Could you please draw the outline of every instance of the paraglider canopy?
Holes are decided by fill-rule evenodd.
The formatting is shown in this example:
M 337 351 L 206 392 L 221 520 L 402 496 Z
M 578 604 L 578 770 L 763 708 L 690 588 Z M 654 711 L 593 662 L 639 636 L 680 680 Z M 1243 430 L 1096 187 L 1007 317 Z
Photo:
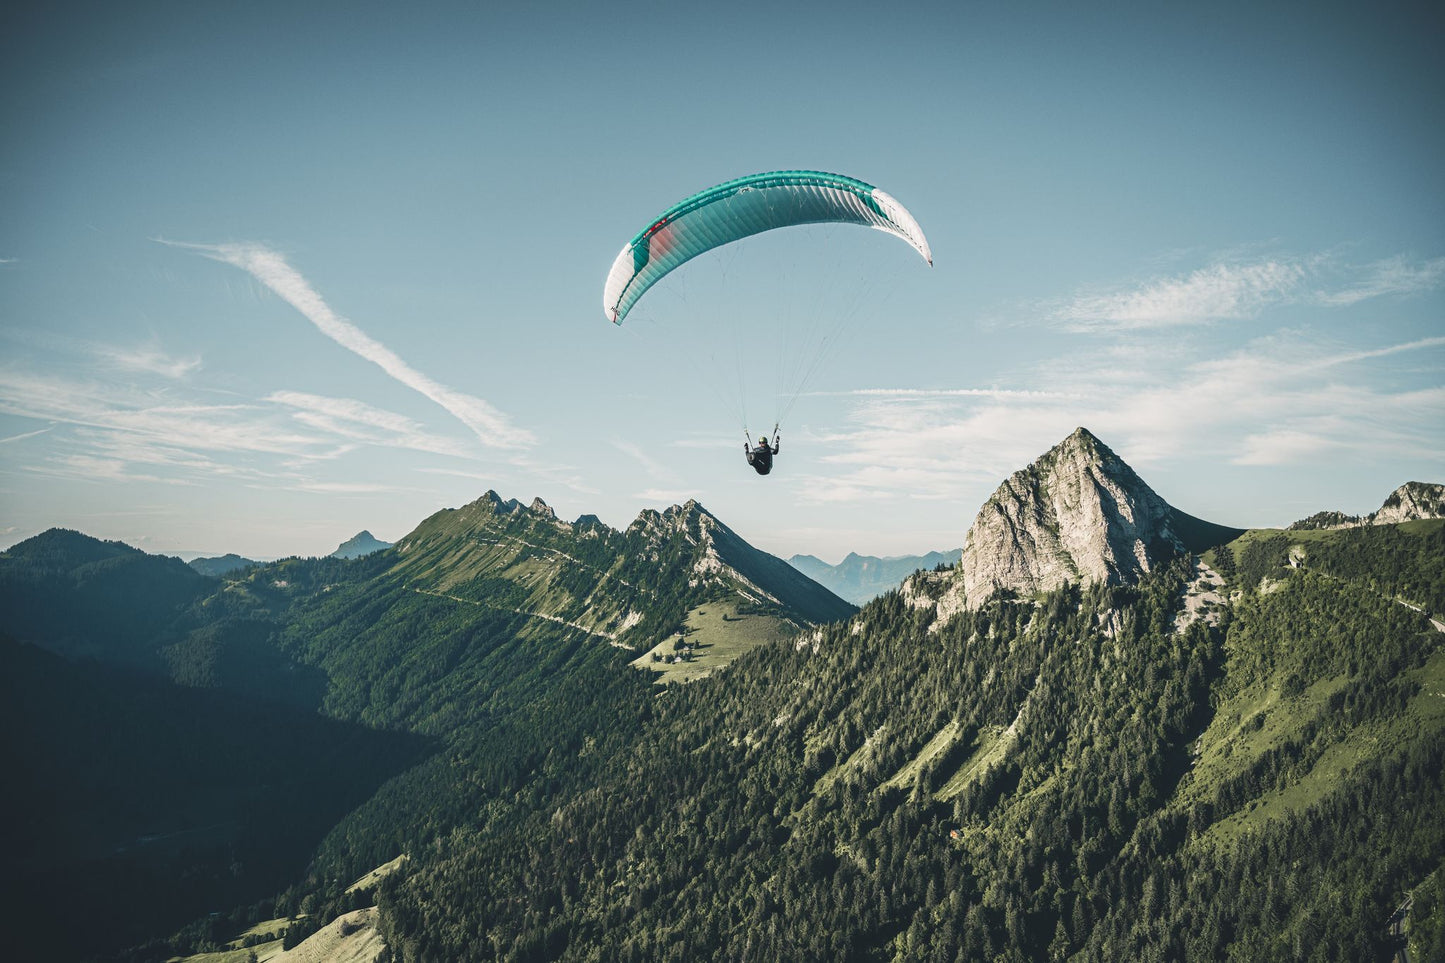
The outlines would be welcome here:
M 884 191 L 845 175 L 814 171 L 775 171 L 737 178 L 688 197 L 659 214 L 624 247 L 615 260 L 604 287 L 603 304 L 607 318 L 619 325 L 643 294 L 660 279 L 685 262 L 712 249 L 749 236 L 782 227 L 827 222 L 859 224 L 901 237 L 932 265 L 931 251 L 918 223 L 904 207 Z

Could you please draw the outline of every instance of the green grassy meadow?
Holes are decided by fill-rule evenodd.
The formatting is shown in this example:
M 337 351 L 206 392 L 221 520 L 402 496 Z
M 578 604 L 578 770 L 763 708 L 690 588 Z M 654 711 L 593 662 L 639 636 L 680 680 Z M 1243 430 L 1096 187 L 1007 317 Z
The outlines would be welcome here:
M 772 616 L 740 613 L 738 603 L 729 601 L 711 603 L 693 608 L 687 613 L 683 634 L 670 636 L 632 662 L 634 666 L 660 673 L 656 681 L 660 685 L 690 682 L 705 677 L 758 646 L 785 639 L 796 634 L 797 628 L 790 623 Z M 692 644 L 692 657 L 690 661 L 672 662 L 679 642 Z M 653 660 L 654 653 L 663 657 L 659 660 Z

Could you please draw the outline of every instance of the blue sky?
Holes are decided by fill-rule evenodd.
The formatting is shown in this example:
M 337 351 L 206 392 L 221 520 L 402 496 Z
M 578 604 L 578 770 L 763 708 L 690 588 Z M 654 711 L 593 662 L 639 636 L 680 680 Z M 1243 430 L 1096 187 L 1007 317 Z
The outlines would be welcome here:
M 1320 509 L 1369 512 L 1404 480 L 1445 480 L 1445 76 L 1438 62 L 1439 18 L 1427 5 L 1127 4 L 531 5 L 201 4 L 33 5 L 0 25 L 0 546 L 59 524 L 165 553 L 322 554 L 361 528 L 394 541 L 432 511 L 469 502 L 487 489 L 624 526 L 641 510 L 696 498 L 751 542 L 778 555 L 904 554 L 960 546 L 975 511 L 1002 479 L 1082 424 L 1093 430 L 1175 506 L 1236 526 L 1284 524 Z M 675 200 L 733 176 L 781 168 L 832 169 L 883 187 L 916 215 L 936 255 L 932 270 L 896 238 L 849 227 L 780 231 L 695 260 L 650 291 L 620 329 L 603 319 L 601 285 L 620 246 Z M 827 349 L 788 412 L 777 471 L 761 480 L 742 464 L 740 405 L 754 431 L 772 428 L 780 365 L 803 364 Z

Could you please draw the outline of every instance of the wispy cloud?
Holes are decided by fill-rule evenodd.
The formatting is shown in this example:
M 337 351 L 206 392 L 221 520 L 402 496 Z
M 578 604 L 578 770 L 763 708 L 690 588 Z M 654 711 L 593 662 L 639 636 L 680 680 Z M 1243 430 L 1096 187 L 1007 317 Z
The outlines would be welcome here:
M 678 439 L 667 443 L 670 447 L 686 449 L 735 449 L 741 446 L 743 439 L 733 436 L 716 435 L 711 437 L 698 437 Z
M 421 473 L 463 478 L 500 491 L 504 488 L 515 493 L 544 494 L 562 487 L 581 495 L 590 496 L 601 494 L 602 490 L 589 482 L 575 466 L 540 464 L 528 458 L 507 458 L 507 468 L 489 471 L 432 467 L 420 467 L 415 470 Z
M 1408 352 L 1437 347 L 1445 347 L 1445 336 L 1436 336 L 1377 348 L 1338 352 L 1331 354 L 1324 354 L 1313 360 L 1304 363 L 1308 368 L 1321 369 Z
M 1353 284 L 1338 290 L 1322 290 L 1315 295 L 1318 303 L 1329 306 L 1348 306 L 1368 299 L 1382 296 L 1415 294 L 1433 289 L 1445 279 L 1445 257 L 1414 264 L 1403 256 L 1397 256 L 1370 264 L 1363 272 L 1365 276 Z
M 427 432 L 419 423 L 400 414 L 377 408 L 355 399 L 335 398 L 293 391 L 277 391 L 267 396 L 265 400 L 294 409 L 293 417 L 302 423 L 354 441 L 468 458 L 474 453 L 467 444 Z
M 677 489 L 668 489 L 652 488 L 635 493 L 633 497 L 645 503 L 667 507 L 682 503 L 693 497 L 695 493 Z
M 118 368 L 129 371 L 146 372 L 173 379 L 182 379 L 201 367 L 201 361 L 198 356 L 179 358 L 169 356 L 155 347 L 137 348 L 125 348 L 95 344 L 91 346 L 93 352 Z
M 955 398 L 960 397 L 981 398 L 1065 398 L 1069 396 L 1060 392 L 1039 390 L 987 388 L 957 388 L 947 389 L 925 388 L 878 388 L 853 389 L 844 391 L 810 392 L 808 396 L 819 397 L 836 396 L 918 398 Z
M 193 484 L 189 480 L 131 471 L 127 463 L 123 459 L 101 458 L 88 455 L 74 454 L 50 459 L 43 463 L 25 466 L 26 470 L 43 476 L 102 482 L 141 482 L 180 485 Z
M 131 373 L 151 373 L 173 380 L 184 379 L 202 366 L 199 355 L 179 356 L 173 355 L 154 343 L 139 345 L 124 345 L 77 338 L 45 330 L 21 328 L 2 328 L 0 336 L 35 349 L 88 356 L 100 362 L 103 367 Z
M 1282 256 L 1251 261 L 1221 260 L 1183 275 L 1150 278 L 1119 289 L 1081 292 L 1071 298 L 1044 306 L 1047 320 L 1067 330 L 1083 332 L 1109 332 L 1172 328 L 1254 318 L 1273 305 L 1308 304 L 1325 307 L 1345 307 L 1373 298 L 1414 294 L 1434 289 L 1445 280 L 1445 257 L 1420 262 L 1401 255 L 1363 265 L 1351 264 L 1329 253 L 1306 256 Z
M 46 433 L 52 430 L 50 427 L 36 430 L 11 436 L 4 438 L 0 438 L 0 444 L 6 444 L 20 441 Z
M 332 495 L 364 495 L 396 493 L 407 490 L 399 487 L 367 482 L 343 482 L 302 479 L 276 486 L 271 486 L 312 493 Z
M 1136 379 L 1116 379 L 1117 362 L 1112 352 L 1103 351 L 1041 366 L 1033 376 L 1060 387 L 1058 393 L 988 397 L 891 394 L 860 397 L 845 427 L 818 441 L 832 451 L 822 460 L 837 471 L 798 481 L 801 496 L 818 502 L 848 502 L 884 498 L 947 499 L 970 487 L 995 483 L 1080 425 L 1090 427 L 1135 465 L 1195 456 L 1245 465 L 1327 463 L 1344 455 L 1354 459 L 1410 458 L 1445 465 L 1445 387 L 1433 385 L 1398 386 L 1374 370 L 1354 367 L 1361 361 L 1412 354 L 1444 371 L 1445 364 L 1425 354 L 1445 347 L 1445 338 L 1435 337 L 1369 347 L 1321 346 L 1308 336 L 1286 333 L 1257 340 L 1224 356 L 1153 369 Z
M 564 487 L 579 494 L 588 495 L 600 494 L 601 490 L 591 483 L 577 466 L 563 463 L 557 464 L 540 462 L 526 455 L 512 455 L 507 460 L 509 465 L 542 485 L 544 490 L 551 490 L 556 486 Z
M 308 482 L 307 468 L 348 450 L 347 433 L 334 431 L 320 421 L 298 429 L 290 408 L 278 401 L 218 405 L 177 403 L 172 391 L 153 391 L 136 386 L 0 368 L 0 413 L 61 423 L 68 427 L 43 448 L 27 450 L 23 470 L 55 477 L 161 482 L 183 484 L 222 479 L 281 487 Z M 426 444 L 427 438 L 377 432 L 370 444 Z M 6 440 L 17 441 L 52 431 L 47 427 Z M 18 463 L 18 454 L 6 458 Z
M 207 451 L 243 451 L 301 455 L 326 444 L 326 439 L 314 433 L 296 432 L 251 404 L 223 405 L 198 405 L 176 404 L 164 394 L 132 386 L 0 368 L 0 412 L 27 417 L 132 434 L 166 446 Z
M 620 440 L 614 440 L 611 445 L 639 462 L 650 477 L 656 480 L 675 484 L 678 480 L 677 473 L 650 455 L 640 445 Z
M 246 271 L 294 307 L 320 331 L 341 346 L 378 366 L 391 377 L 433 401 L 470 428 L 482 443 L 496 447 L 523 447 L 536 444 L 532 433 L 513 424 L 509 418 L 487 402 L 439 383 L 410 366 L 393 351 L 375 340 L 331 308 L 302 275 L 289 265 L 281 254 L 259 244 L 204 245 L 162 241 L 173 246 L 193 250 Z
M 1265 307 L 1293 296 L 1307 277 L 1304 265 L 1276 259 L 1252 264 L 1214 264 L 1184 276 L 1151 280 L 1126 291 L 1080 294 L 1052 311 L 1052 320 L 1072 330 L 1122 330 L 1171 327 L 1253 317 Z

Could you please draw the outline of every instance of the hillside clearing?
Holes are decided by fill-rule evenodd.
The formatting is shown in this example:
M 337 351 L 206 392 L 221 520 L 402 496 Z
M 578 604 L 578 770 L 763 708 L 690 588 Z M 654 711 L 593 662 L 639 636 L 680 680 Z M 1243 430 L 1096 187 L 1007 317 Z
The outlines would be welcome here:
M 376 927 L 377 908 L 370 907 L 343 914 L 292 949 L 270 958 L 277 963 L 373 963 L 385 949 L 385 944 Z
M 359 890 L 374 887 L 383 879 L 400 869 L 410 858 L 408 854 L 403 854 L 365 874 L 354 882 L 344 891 L 349 894 Z
M 836 781 L 848 773 L 858 768 L 868 755 L 876 750 L 887 729 L 886 722 L 868 736 L 860 747 L 818 779 L 814 786 L 813 795 L 818 795 L 825 791 Z
M 902 766 L 896 774 L 884 783 L 884 786 L 898 787 L 905 790 L 910 788 L 917 774 L 930 762 L 948 749 L 959 736 L 959 724 L 956 720 L 950 722 L 931 738 L 918 755 Z
M 1260 829 L 1265 822 L 1304 810 L 1341 787 L 1352 769 L 1365 760 L 1388 755 L 1425 732 L 1445 727 L 1445 651 L 1436 652 L 1425 665 L 1402 674 L 1404 678 L 1418 682 L 1419 688 L 1400 714 L 1351 728 L 1344 738 L 1329 746 L 1306 774 L 1284 786 L 1261 794 L 1244 809 L 1219 820 L 1198 838 L 1197 845 L 1231 847 L 1242 833 Z M 1207 799 L 1216 785 L 1229 775 L 1243 770 L 1271 746 L 1282 744 L 1306 716 L 1296 705 L 1287 710 L 1281 707 L 1277 691 L 1270 691 L 1265 698 L 1243 708 L 1245 713 L 1219 743 L 1208 744 L 1198 765 L 1181 787 L 1176 800 Z M 1342 678 L 1321 681 L 1300 696 L 1303 705 L 1319 706 L 1346 681 Z M 1257 712 L 1268 713 L 1261 728 L 1241 738 L 1240 731 Z M 1238 709 L 1220 713 L 1233 718 Z M 1287 719 L 1280 725 L 1271 716 Z
M 791 638 L 798 631 L 793 624 L 772 616 L 740 613 L 737 601 L 707 603 L 688 611 L 682 634 L 668 637 L 630 663 L 635 667 L 660 673 L 655 683 L 662 685 L 692 681 L 705 677 L 758 646 Z
M 962 763 L 957 771 L 944 784 L 934 796 L 940 801 L 948 801 L 958 795 L 973 781 L 1005 758 L 1010 748 L 1015 731 L 1013 726 L 1006 729 L 995 726 L 989 726 L 979 732 L 975 751 Z

